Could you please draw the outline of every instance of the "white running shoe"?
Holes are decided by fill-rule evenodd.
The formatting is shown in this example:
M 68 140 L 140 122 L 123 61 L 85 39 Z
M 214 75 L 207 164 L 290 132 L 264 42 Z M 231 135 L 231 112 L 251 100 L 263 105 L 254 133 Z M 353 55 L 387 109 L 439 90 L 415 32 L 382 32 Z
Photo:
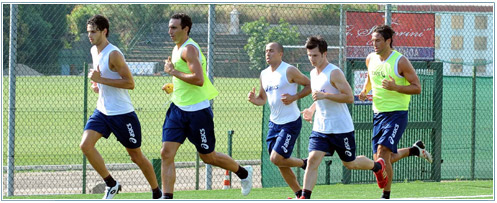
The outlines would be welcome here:
M 102 199 L 113 199 L 114 196 L 119 193 L 120 190 L 121 192 L 121 186 L 118 181 L 116 181 L 116 185 L 112 187 L 108 187 L 108 186 L 105 187 L 104 196 Z
M 431 154 L 425 149 L 425 147 L 424 143 L 420 140 L 419 140 L 413 144 L 413 148 L 414 147 L 418 148 L 419 152 L 419 157 L 426 159 L 429 163 L 431 163 L 433 162 Z
M 245 166 L 244 168 L 247 170 L 248 174 L 247 178 L 241 180 L 241 194 L 245 196 L 249 194 L 252 188 L 252 182 L 253 170 L 252 166 Z

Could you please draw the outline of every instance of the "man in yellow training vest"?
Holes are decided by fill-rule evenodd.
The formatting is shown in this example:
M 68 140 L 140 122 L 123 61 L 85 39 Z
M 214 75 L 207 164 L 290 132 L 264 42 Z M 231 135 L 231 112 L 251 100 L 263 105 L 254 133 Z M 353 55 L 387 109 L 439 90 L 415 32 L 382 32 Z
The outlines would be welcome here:
M 397 149 L 397 146 L 407 125 L 408 113 L 408 108 L 410 100 L 410 95 L 421 93 L 421 87 L 418 76 L 409 60 L 401 54 L 392 48 L 394 31 L 389 25 L 381 25 L 374 29 L 371 40 L 375 51 L 367 56 L 366 65 L 368 69 L 368 77 L 358 99 L 365 100 L 368 92 L 373 89 L 373 109 L 374 113 L 373 122 L 374 124 L 372 142 L 374 161 L 380 158 L 384 159 L 388 180 L 378 180 L 379 187 L 383 189 L 382 199 L 390 199 L 390 193 L 393 176 L 392 163 L 409 156 L 416 156 L 424 158 L 431 163 L 432 159 L 430 153 L 426 150 L 422 140 L 418 141 L 408 148 Z
M 188 15 L 181 13 L 172 15 L 169 24 L 169 34 L 172 40 L 176 45 L 173 50 L 172 55 L 165 62 L 164 71 L 173 77 L 173 83 L 172 102 L 167 112 L 163 127 L 161 157 L 162 161 L 161 172 L 163 189 L 164 193 L 162 199 L 173 199 L 174 184 L 176 176 L 174 160 L 177 150 L 187 137 L 191 143 L 195 145 L 200 157 L 205 163 L 220 167 L 224 169 L 232 171 L 241 179 L 242 191 L 242 195 L 248 195 L 252 187 L 252 176 L 253 170 L 251 166 L 242 167 L 230 157 L 224 154 L 214 151 L 215 145 L 215 141 L 213 115 L 209 99 L 210 100 L 217 96 L 218 92 L 212 84 L 206 73 L 206 58 L 202 53 L 199 45 L 190 38 L 189 34 L 192 27 L 192 20 Z

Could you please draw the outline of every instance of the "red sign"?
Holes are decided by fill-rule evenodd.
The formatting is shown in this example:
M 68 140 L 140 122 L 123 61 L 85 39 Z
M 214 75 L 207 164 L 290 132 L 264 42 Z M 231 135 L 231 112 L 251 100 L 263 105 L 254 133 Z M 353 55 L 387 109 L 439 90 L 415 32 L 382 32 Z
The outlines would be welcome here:
M 411 59 L 418 60 L 434 60 L 435 28 L 435 14 L 401 13 L 392 13 L 391 25 L 395 33 L 393 37 L 393 48 Z M 371 40 L 371 35 L 374 29 L 385 22 L 384 13 L 360 12 L 347 12 L 347 25 L 346 32 L 347 48 L 346 54 L 347 58 L 365 59 L 369 53 L 373 51 Z

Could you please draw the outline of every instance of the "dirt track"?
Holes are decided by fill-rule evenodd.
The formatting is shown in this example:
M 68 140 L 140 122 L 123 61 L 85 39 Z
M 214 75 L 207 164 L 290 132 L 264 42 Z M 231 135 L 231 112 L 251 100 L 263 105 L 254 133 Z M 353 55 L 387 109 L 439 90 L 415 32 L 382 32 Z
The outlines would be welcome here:
M 82 180 L 83 176 L 81 170 L 71 170 L 69 171 L 35 172 L 24 171 L 15 173 L 14 177 L 15 181 L 14 186 L 14 195 L 39 195 L 62 194 L 82 194 Z M 150 192 L 150 187 L 140 170 L 135 169 L 127 170 L 122 170 L 110 169 L 112 176 L 122 184 L 122 192 Z M 177 176 L 175 186 L 175 190 L 195 190 L 196 181 L 195 174 L 195 168 L 177 168 Z M 212 189 L 222 189 L 225 171 L 217 167 L 213 167 Z M 91 189 L 98 184 L 104 182 L 94 170 L 87 170 L 87 180 L 86 193 L 90 193 Z M 253 187 L 258 188 L 262 187 L 261 182 L 261 170 L 260 165 L 253 165 L 254 169 L 253 180 Z M 205 167 L 201 167 L 199 178 L 199 190 L 205 190 Z M 240 179 L 232 172 L 232 188 L 240 188 Z M 3 196 L 7 195 L 7 174 L 4 170 L 3 177 Z

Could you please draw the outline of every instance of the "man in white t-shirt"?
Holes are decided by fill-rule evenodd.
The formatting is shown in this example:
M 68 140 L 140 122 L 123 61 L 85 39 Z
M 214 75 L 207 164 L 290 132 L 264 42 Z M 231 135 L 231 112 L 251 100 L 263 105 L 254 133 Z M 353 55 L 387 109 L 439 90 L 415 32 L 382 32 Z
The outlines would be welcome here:
M 92 166 L 100 176 L 104 179 L 106 186 L 103 199 L 112 199 L 121 189 L 121 184 L 112 177 L 106 167 L 102 157 L 95 147 L 98 140 L 103 137 L 107 139 L 112 132 L 117 139 L 126 149 L 132 161 L 137 164 L 151 186 L 153 194 L 153 199 L 157 199 L 161 197 L 162 193 L 160 189 L 151 163 L 143 153 L 140 148 L 142 139 L 140 123 L 132 105 L 128 90 L 134 89 L 135 85 L 132 75 L 121 51 L 115 46 L 109 43 L 107 39 L 109 31 L 109 22 L 104 16 L 96 15 L 88 20 L 87 25 L 88 38 L 92 45 L 91 51 L 93 62 L 93 67 L 88 76 L 91 80 L 91 87 L 94 92 L 99 94 L 97 105 L 95 110 L 88 120 L 85 126 L 80 147 L 82 151 Z
M 260 73 L 260 82 L 259 95 L 255 97 L 255 86 L 248 94 L 248 101 L 258 106 L 261 106 L 268 102 L 271 112 L 268 126 L 269 126 L 268 134 L 266 140 L 271 162 L 278 166 L 282 176 L 299 199 L 302 190 L 291 167 L 302 167 L 304 170 L 306 166 L 306 160 L 292 157 L 291 156 L 295 143 L 300 133 L 302 122 L 300 115 L 300 111 L 297 105 L 296 101 L 310 94 L 310 80 L 296 68 L 282 60 L 283 52 L 283 46 L 276 42 L 272 42 L 266 45 L 265 54 L 267 63 L 270 65 Z M 298 93 L 298 85 L 305 87 Z
M 309 108 L 302 111 L 304 120 L 312 122 L 312 116 L 315 112 L 314 118 L 313 129 L 309 139 L 309 149 L 308 165 L 305 173 L 303 189 L 302 195 L 300 199 L 310 199 L 312 191 L 316 183 L 319 165 L 326 154 L 333 155 L 336 150 L 345 167 L 349 169 L 364 170 L 372 170 L 377 177 L 378 182 L 387 180 L 383 158 L 376 162 L 364 156 L 356 156 L 355 152 L 356 148 L 353 122 L 346 103 L 353 103 L 353 94 L 350 86 L 340 68 L 328 62 L 327 57 L 327 43 L 322 37 L 309 37 L 305 46 L 306 46 L 308 58 L 314 68 L 310 73 L 312 94 L 314 102 Z

